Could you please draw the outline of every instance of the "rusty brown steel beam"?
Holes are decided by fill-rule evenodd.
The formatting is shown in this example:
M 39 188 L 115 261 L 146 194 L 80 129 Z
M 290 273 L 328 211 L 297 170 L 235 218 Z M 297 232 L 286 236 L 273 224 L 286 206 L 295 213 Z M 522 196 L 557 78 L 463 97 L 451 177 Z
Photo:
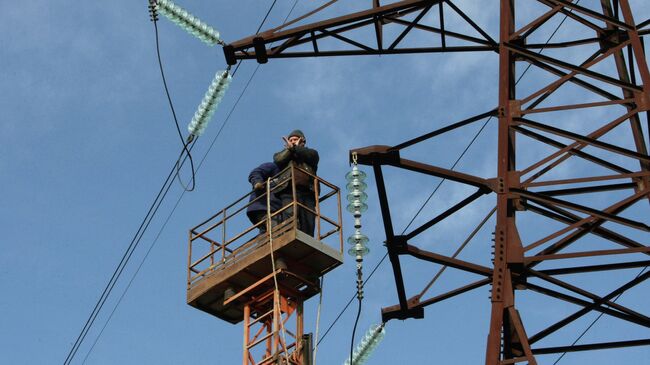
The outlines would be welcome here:
M 557 5 L 561 5 L 565 7 L 581 13 L 593 18 L 618 27 L 627 30 L 631 30 L 634 28 L 627 23 L 619 21 L 615 18 L 602 14 L 587 8 L 581 6 L 566 0 L 544 0 L 553 3 Z
M 533 354 L 540 354 L 538 355 L 547 354 L 571 352 L 586 351 L 620 348 L 639 346 L 646 346 L 650 345 L 650 339 L 639 339 L 641 340 L 620 341 L 597 343 L 577 345 L 549 347 L 532 349 Z
M 497 44 L 497 42 L 485 31 L 479 26 L 466 14 L 450 0 L 442 0 L 451 8 L 473 28 L 487 40 L 492 44 Z
M 641 283 L 650 276 L 650 271 L 638 276 L 629 282 L 609 293 L 599 300 L 587 305 L 583 308 L 559 321 L 534 335 L 529 338 L 531 344 L 536 342 L 544 338 L 570 323 L 583 316 L 593 310 L 604 311 L 609 311 L 608 309 L 601 307 L 603 302 L 610 300 L 629 289 Z M 531 284 L 527 285 L 532 289 L 544 291 L 546 292 L 542 294 L 553 293 L 554 296 L 563 297 L 564 294 L 552 291 L 548 289 L 535 286 Z M 639 325 L 650 327 L 650 323 L 644 323 L 644 321 L 640 321 Z M 634 319 L 634 317 L 627 317 L 627 319 Z M 569 298 L 561 298 L 565 300 Z
M 544 273 L 530 269 L 526 272 L 533 276 L 577 294 L 581 295 L 593 301 L 601 300 L 599 296 L 588 291 Z M 650 324 L 650 318 L 636 311 L 630 309 L 613 301 L 606 300 L 602 303 L 608 306 L 623 313 L 643 319 L 645 322 Z
M 421 19 L 426 15 L 433 5 L 433 4 L 424 6 L 420 13 L 416 16 L 414 20 L 409 22 L 405 29 L 399 34 L 393 42 L 388 48 L 388 50 L 396 49 L 395 48 L 413 28 L 417 24 L 418 24 Z
M 560 206 L 585 213 L 595 217 L 624 225 L 647 232 L 650 232 L 650 227 L 644 223 L 622 217 L 575 203 L 532 192 L 519 189 L 511 189 L 511 192 L 518 195 L 534 201 L 540 201 L 551 204 Z
M 604 33 L 604 30 L 599 26 L 593 22 L 580 16 L 576 13 L 560 4 L 553 3 L 549 0 L 539 0 L 537 1 L 553 9 L 559 6 L 560 8 L 560 12 L 567 17 L 585 26 L 594 30 L 594 31 Z
M 416 29 L 427 31 L 432 33 L 439 34 L 446 39 L 446 37 L 454 38 L 476 43 L 483 46 L 489 47 L 487 50 L 497 51 L 497 44 L 493 43 L 488 40 L 482 39 L 467 35 L 455 32 L 421 24 L 415 24 L 414 27 Z M 408 25 L 410 22 L 388 16 L 387 15 L 386 19 L 393 23 L 404 25 Z M 441 40 L 442 49 L 446 49 L 446 41 L 442 42 Z
M 452 298 L 478 288 L 482 287 L 490 283 L 491 279 L 488 277 L 463 286 L 449 291 L 423 301 L 420 301 L 420 297 L 418 296 L 413 297 L 408 300 L 409 305 L 409 309 L 413 311 L 420 310 L 429 305 Z M 381 309 L 382 317 L 382 321 L 385 322 L 392 319 L 406 319 L 399 315 L 403 312 L 398 304 L 393 306 L 385 307 Z
M 285 30 L 286 24 L 228 44 L 224 48 L 224 54 L 229 65 L 235 65 L 237 60 L 255 59 L 260 63 L 265 63 L 271 58 L 310 57 L 331 56 L 399 54 L 412 53 L 461 52 L 488 51 L 496 51 L 496 42 L 470 18 L 449 0 L 407 0 L 387 5 L 374 6 L 370 9 Z M 442 8 L 443 1 L 473 28 L 486 39 L 482 39 L 418 24 L 425 14 L 436 4 Z M 395 48 L 412 29 L 419 29 L 441 33 L 442 39 L 442 47 L 415 47 Z M 341 35 L 341 33 L 367 26 L 374 26 L 376 49 L 370 46 Z M 384 47 L 383 26 L 390 23 L 403 24 L 405 28 L 389 47 Z M 357 48 L 350 50 L 343 49 L 324 51 L 319 49 L 318 40 L 324 38 L 336 38 Z M 472 46 L 463 46 L 447 47 L 444 39 L 447 35 L 479 44 Z M 313 51 L 286 51 L 294 47 L 312 42 Z M 415 20 L 409 21 L 398 19 L 417 11 L 421 11 Z M 299 18 L 303 19 L 325 7 L 326 5 Z M 284 41 L 278 46 L 265 49 L 277 41 Z M 293 24 L 296 20 L 287 23 Z
M 484 189 L 492 189 L 491 183 L 486 179 L 448 169 L 442 168 L 419 162 L 401 158 L 398 151 L 389 146 L 376 145 L 350 150 L 351 154 L 356 152 L 358 164 L 367 165 L 387 165 L 417 172 L 429 175 L 443 178 Z
M 580 142 L 628 157 L 634 158 L 644 162 L 650 162 L 650 157 L 646 154 L 633 151 L 600 141 L 598 139 L 585 136 L 548 125 L 536 122 L 526 118 L 514 118 L 514 120 L 521 124 L 540 130 L 566 138 Z
M 512 43 L 506 43 L 506 47 L 510 50 L 517 53 L 520 56 L 528 59 L 532 59 L 560 67 L 597 80 L 634 91 L 642 91 L 641 87 L 614 78 L 588 69 L 583 67 L 574 65 L 569 63 L 552 57 L 529 51 L 525 48 L 519 46 Z
M 538 255 L 547 255 L 555 253 L 567 247 L 571 244 L 600 226 L 607 221 L 603 219 L 597 219 L 594 217 L 590 216 L 586 218 L 581 218 L 566 228 L 559 231 L 552 235 L 526 246 L 525 252 L 537 246 L 541 243 L 547 241 L 550 237 L 555 238 L 562 234 L 569 232 L 570 230 L 577 229 L 576 231 L 563 238 L 541 251 Z M 644 194 L 637 193 L 602 210 L 610 214 L 617 214 L 625 210 L 638 201 L 643 198 Z M 559 207 L 543 202 L 536 202 L 540 204 L 556 211 L 561 211 Z M 639 247 L 645 247 L 644 244 Z
M 391 263 L 394 275 L 400 308 L 402 312 L 406 312 L 408 309 L 403 277 L 398 252 L 400 243 L 397 242 L 393 227 L 383 175 L 380 165 L 376 164 L 373 167 L 375 177 L 382 216 L 384 224 L 384 228 L 386 236 L 386 245 L 388 252 L 389 259 Z
M 583 159 L 594 163 L 620 173 L 627 174 L 632 172 L 616 164 L 604 160 L 575 148 L 572 148 L 567 151 L 568 154 L 583 158 Z M 541 142 L 557 148 L 563 149 L 567 147 L 567 145 L 543 135 L 539 134 L 528 129 L 517 126 L 513 126 L 512 129 L 522 134 Z M 531 184 L 524 184 L 529 186 Z
M 406 235 L 406 239 L 410 239 L 421 233 L 465 207 L 484 195 L 492 191 L 485 189 L 479 189 L 479 190 L 463 200 L 427 222 L 422 225 Z
M 539 270 L 538 272 L 554 276 L 559 275 L 576 274 L 594 272 L 607 271 L 625 269 L 646 267 L 650 267 L 650 260 L 644 260 L 646 261 L 625 262 L 609 264 L 595 265 L 582 266 L 574 267 L 566 267 L 553 269 Z
M 523 203 L 527 211 L 528 210 L 566 224 L 572 225 L 580 221 L 582 218 L 558 207 L 549 204 L 541 203 L 536 203 L 547 209 L 543 209 L 527 202 Z M 587 225 L 586 227 L 578 228 L 584 231 L 584 234 L 579 237 L 581 237 L 588 233 L 594 234 L 606 239 L 624 246 L 632 248 L 645 247 L 645 245 L 630 239 L 610 230 L 601 227 L 597 225 Z
M 538 193 L 549 196 L 572 195 L 586 194 L 593 193 L 601 192 L 622 190 L 633 189 L 638 185 L 634 183 L 621 183 L 619 184 L 612 184 L 592 186 L 576 188 L 559 189 L 538 191 Z
M 434 137 L 456 129 L 462 127 L 466 126 L 473 123 L 489 117 L 495 117 L 497 112 L 496 108 L 491 110 L 466 119 L 449 125 L 444 127 L 417 137 L 407 141 L 399 144 L 389 149 L 391 151 L 397 151 L 421 142 Z
M 463 260 L 451 258 L 446 256 L 420 249 L 412 245 L 407 244 L 404 251 L 400 252 L 403 254 L 408 254 L 414 257 L 427 261 L 447 266 L 472 273 L 482 275 L 488 276 L 492 275 L 492 270 L 484 266 L 468 262 Z

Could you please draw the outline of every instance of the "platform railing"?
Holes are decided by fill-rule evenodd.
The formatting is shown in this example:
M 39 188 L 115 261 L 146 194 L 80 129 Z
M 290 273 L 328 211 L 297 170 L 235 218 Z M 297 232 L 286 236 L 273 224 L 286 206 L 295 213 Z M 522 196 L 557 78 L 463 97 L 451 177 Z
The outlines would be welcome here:
M 339 188 L 317 176 L 297 167 L 290 165 L 271 179 L 270 189 L 251 199 L 256 192 L 251 191 L 191 229 L 189 233 L 188 268 L 188 288 L 196 284 L 202 278 L 217 270 L 224 269 L 244 258 L 256 248 L 269 242 L 269 233 L 274 239 L 291 230 L 298 230 L 298 210 L 302 209 L 314 215 L 315 221 L 314 238 L 336 249 L 342 254 L 343 250 L 341 199 Z M 272 212 L 270 216 L 255 224 L 250 223 L 245 211 L 252 204 L 261 200 L 265 206 L 268 194 L 286 193 L 290 189 L 292 201 Z M 297 199 L 296 177 L 309 181 L 315 204 L 313 208 L 307 206 Z M 270 232 L 259 233 L 259 229 L 263 226 L 272 226 Z

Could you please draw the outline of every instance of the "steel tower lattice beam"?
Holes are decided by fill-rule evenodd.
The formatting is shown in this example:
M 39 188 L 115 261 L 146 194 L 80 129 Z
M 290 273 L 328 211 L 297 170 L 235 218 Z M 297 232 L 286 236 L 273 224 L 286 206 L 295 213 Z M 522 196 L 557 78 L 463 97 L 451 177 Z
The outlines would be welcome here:
M 473 51 L 495 51 L 499 58 L 498 102 L 495 109 L 451 124 L 393 146 L 371 146 L 354 150 L 358 163 L 374 167 L 388 250 L 396 286 L 398 304 L 382 309 L 382 320 L 423 318 L 425 307 L 460 296 L 475 289 L 491 285 L 490 322 L 485 355 L 485 365 L 503 365 L 523 362 L 537 364 L 536 355 L 649 345 L 647 339 L 617 338 L 614 332 L 610 341 L 578 345 L 536 346 L 587 313 L 598 312 L 631 325 L 649 328 L 650 311 L 616 303 L 617 297 L 650 279 L 647 257 L 650 253 L 647 205 L 640 202 L 650 199 L 650 158 L 644 128 L 650 128 L 650 77 L 642 37 L 650 33 L 650 13 L 636 21 L 628 0 L 605 0 L 584 5 L 570 0 L 536 0 L 541 10 L 523 23 L 518 16 L 515 0 L 500 0 L 499 36 L 489 35 L 452 0 L 404 0 L 382 5 L 374 0 L 371 9 L 288 29 L 295 21 L 232 43 L 224 49 L 228 64 L 251 58 L 263 63 L 274 58 Z M 383 178 L 383 165 L 447 180 L 479 189 L 407 235 L 395 235 L 388 195 L 390 184 Z M 492 267 L 420 249 L 414 242 L 423 233 L 481 199 L 486 194 L 496 198 L 496 218 Z M 476 122 L 493 119 L 497 135 L 497 169 L 495 177 L 482 177 L 400 157 L 400 151 Z M 425 299 L 429 285 L 420 294 L 411 296 L 406 290 L 407 272 L 399 260 L 404 255 L 478 276 L 475 280 Z M 578 306 L 578 311 L 530 331 L 530 322 L 520 314 L 516 297 L 532 292 L 553 300 Z M 561 18 L 591 34 L 545 43 L 531 42 L 551 20 Z M 559 275 L 591 275 L 605 272 L 623 282 L 614 291 L 588 288 Z M 551 221 L 557 224 L 532 237 L 516 218 L 525 214 L 540 222 Z M 534 80 L 525 88 L 517 86 L 517 66 L 526 64 L 548 77 Z M 438 43 L 420 46 L 407 45 L 407 35 L 413 32 L 428 32 Z M 451 31 L 445 24 L 445 12 L 455 12 L 467 28 Z M 526 148 L 537 149 L 536 160 L 521 162 L 516 155 L 525 141 Z M 623 128 L 629 132 L 628 140 L 613 142 L 610 136 Z M 387 26 L 400 27 L 396 37 L 387 40 Z M 630 268 L 645 268 L 633 279 L 624 275 Z M 550 175 L 568 165 L 567 175 L 560 178 Z M 571 88 L 581 91 L 568 98 L 561 93 Z M 337 47 L 325 48 L 326 39 L 339 41 Z M 370 31 L 373 37 L 355 37 L 360 30 Z M 429 23 L 437 7 L 437 24 Z M 580 112 L 578 122 L 570 118 Z M 582 55 L 581 61 L 568 55 Z M 588 164 L 589 169 L 572 168 Z M 591 259 L 587 266 L 579 259 Z

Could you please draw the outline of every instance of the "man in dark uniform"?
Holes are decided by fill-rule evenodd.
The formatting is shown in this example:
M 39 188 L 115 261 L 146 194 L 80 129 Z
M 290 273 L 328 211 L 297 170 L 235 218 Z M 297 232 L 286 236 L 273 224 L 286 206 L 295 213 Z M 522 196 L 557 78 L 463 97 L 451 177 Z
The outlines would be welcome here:
M 315 207 L 315 202 L 314 179 L 307 174 L 298 170 L 301 169 L 311 174 L 316 175 L 319 158 L 318 152 L 316 150 L 306 147 L 306 138 L 301 130 L 294 130 L 287 137 L 283 137 L 285 144 L 284 149 L 274 154 L 274 162 L 281 171 L 288 166 L 291 165 L 298 169 L 294 170 L 294 174 L 296 189 L 296 200 L 300 203 L 313 210 Z M 313 236 L 315 217 L 312 213 L 303 208 L 299 208 L 297 213 L 298 223 L 298 229 L 308 234 Z M 292 187 L 290 181 L 276 193 L 281 201 L 281 206 L 284 207 L 293 201 Z M 293 216 L 293 209 L 288 208 L 283 215 L 283 220 Z M 290 171 L 282 175 L 280 179 L 288 178 Z
M 247 208 L 246 213 L 252 223 L 256 224 L 267 218 L 267 198 L 264 194 L 266 193 L 266 183 L 267 179 L 271 178 L 278 174 L 280 171 L 275 163 L 267 162 L 257 167 L 250 172 L 248 179 L 254 191 L 250 196 L 250 204 Z M 280 199 L 272 192 L 270 195 L 270 202 L 271 212 L 275 211 L 281 207 Z M 267 228 L 266 224 L 262 224 L 258 226 L 260 233 L 265 233 Z

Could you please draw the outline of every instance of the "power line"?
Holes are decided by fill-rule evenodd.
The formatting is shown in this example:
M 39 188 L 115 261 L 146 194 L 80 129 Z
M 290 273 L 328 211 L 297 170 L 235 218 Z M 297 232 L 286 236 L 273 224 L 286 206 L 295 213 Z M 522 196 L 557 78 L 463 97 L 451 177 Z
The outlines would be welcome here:
M 120 262 L 121 267 L 117 268 L 90 316 L 75 343 L 64 364 L 69 364 L 74 357 L 110 293 L 135 249 L 139 243 L 150 223 L 171 186 L 169 183 L 175 168 L 178 173 L 179 165 L 178 161 L 182 158 L 184 151 L 182 151 L 176 163 L 170 172 L 162 187 L 139 228 L 134 237 L 138 237 L 134 246 L 133 239 Z M 125 296 L 151 251 L 154 247 L 167 224 L 187 191 L 192 190 L 184 189 L 165 221 L 154 240 L 147 251 L 120 297 L 113 308 L 107 320 L 84 358 L 83 362 L 85 363 L 113 316 L 117 308 Z M 252 80 L 259 68 L 259 63 L 248 80 L 202 158 L 193 174 L 194 181 L 195 172 L 199 171 L 208 154 L 211 150 L 249 86 Z M 165 87 L 169 102 L 179 134 L 182 137 L 178 124 L 171 99 L 165 82 Z M 258 33 L 261 28 L 268 17 L 276 2 L 274 1 L 265 16 L 258 28 Z M 198 139 L 195 139 L 192 143 L 187 154 L 180 164 L 181 168 L 190 154 L 190 152 Z M 163 190 L 165 190 L 153 212 L 149 218 L 149 215 Z M 285 20 L 290 16 L 298 1 L 296 0 Z M 162 62 L 160 65 L 162 74 Z M 144 224 L 148 217 L 148 223 Z M 156 27 L 156 38 L 158 36 Z M 237 71 L 237 67 L 233 73 Z
M 183 137 L 175 111 L 166 80 L 161 58 L 159 42 L 159 34 L 157 24 L 157 16 L 155 12 L 155 7 L 151 7 L 152 17 L 152 21 L 154 25 L 156 49 L 157 58 L 164 89 L 175 124 L 176 129 L 183 147 L 184 152 L 186 153 L 189 159 L 192 173 L 191 184 L 190 188 L 186 187 L 181 180 L 180 175 L 180 169 L 179 162 L 181 157 L 177 160 L 176 167 L 176 176 L 183 189 L 187 191 L 193 191 L 195 187 L 195 171 L 193 159 L 189 149 L 187 147 L 188 143 L 186 143 Z
M 128 262 L 132 254 L 138 245 L 141 239 L 164 199 L 171 185 L 172 177 L 176 168 L 176 162 L 168 175 L 150 207 L 126 250 L 99 298 L 96 304 L 69 352 L 63 364 L 69 364 L 73 359 L 86 336 L 101 310 Z M 194 145 L 190 146 L 190 151 Z M 182 150 L 181 155 L 185 152 Z

